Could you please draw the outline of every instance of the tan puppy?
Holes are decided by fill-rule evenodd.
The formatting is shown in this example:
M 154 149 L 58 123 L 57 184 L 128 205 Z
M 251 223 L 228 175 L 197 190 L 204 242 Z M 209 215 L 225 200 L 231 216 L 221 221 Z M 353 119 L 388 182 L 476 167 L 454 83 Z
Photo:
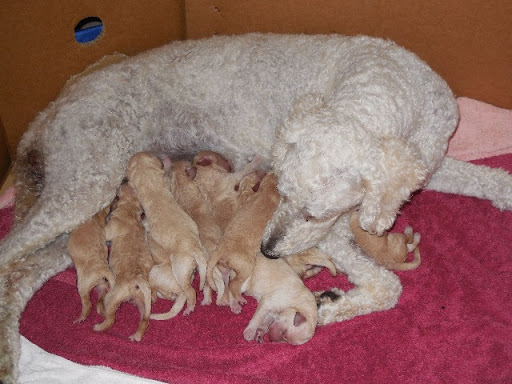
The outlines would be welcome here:
M 412 227 L 408 226 L 404 229 L 404 233 L 390 233 L 386 231 L 383 236 L 372 235 L 362 229 L 359 224 L 359 213 L 355 210 L 350 219 L 350 227 L 354 234 L 355 241 L 359 246 L 363 250 L 378 263 L 392 270 L 411 270 L 416 268 L 420 265 L 421 261 L 418 245 L 420 241 L 420 233 L 414 233 Z M 414 252 L 414 260 L 410 262 L 406 262 L 407 257 L 409 252 Z
M 209 151 L 201 151 L 194 156 L 193 164 L 196 169 L 195 181 L 211 206 L 213 217 L 223 233 L 232 218 L 239 207 L 238 190 L 240 182 L 244 176 L 255 170 L 258 165 L 261 161 L 258 157 L 254 157 L 241 171 L 232 173 L 230 164 L 223 156 L 215 152 Z
M 163 167 L 162 162 L 156 157 L 148 153 L 141 152 L 135 155 L 129 161 L 127 171 L 128 182 L 135 190 L 146 215 L 146 220 L 149 228 L 148 239 L 151 251 L 156 264 L 164 264 L 170 261 L 172 273 L 186 297 L 187 307 L 183 315 L 188 315 L 194 310 L 196 302 L 196 293 L 191 283 L 194 276 L 194 271 L 198 267 L 200 279 L 200 290 L 204 288 L 206 269 L 206 252 L 201 244 L 197 225 L 187 213 L 180 207 L 171 191 L 171 182 Z M 155 270 L 154 275 L 157 271 L 164 272 L 170 269 L 162 267 Z
M 208 253 L 213 252 L 219 243 L 222 236 L 222 232 L 213 215 L 212 206 L 206 200 L 195 180 L 197 170 L 189 161 L 176 161 L 171 164 L 171 190 L 177 202 L 183 209 L 194 221 L 198 227 L 200 240 Z
M 170 167 L 171 173 L 171 190 L 177 202 L 194 221 L 198 227 L 199 237 L 202 244 L 209 255 L 215 250 L 222 236 L 222 231 L 215 221 L 211 206 L 206 200 L 205 196 L 201 192 L 198 185 L 194 180 L 197 170 L 189 161 L 177 161 L 172 163 Z M 214 278 L 219 289 L 217 303 L 219 305 L 219 298 L 222 297 L 224 291 L 221 272 L 218 269 L 214 271 Z M 207 281 L 203 289 L 204 297 L 201 305 L 207 305 L 211 304 L 211 289 Z
M 276 188 L 277 184 L 277 177 L 273 174 L 266 175 L 260 183 L 258 173 L 254 171 L 242 179 L 240 183 L 238 199 L 240 206 L 227 226 L 219 245 L 208 261 L 208 280 L 213 288 L 214 284 L 212 276 L 213 268 L 219 264 L 224 267 L 235 272 L 235 276 L 229 281 L 228 289 L 230 295 L 229 304 L 233 313 L 240 313 L 241 307 L 246 301 L 241 294 L 242 285 L 251 276 L 255 257 L 259 250 L 262 234 L 266 224 L 279 203 L 279 195 Z
M 74 322 L 80 322 L 86 319 L 89 315 L 92 307 L 90 299 L 91 290 L 96 287 L 98 292 L 97 309 L 98 313 L 104 314 L 104 297 L 107 292 L 114 284 L 114 276 L 108 265 L 108 252 L 105 232 L 106 218 L 110 208 L 106 208 L 98 213 L 89 220 L 81 225 L 70 234 L 68 242 L 68 251 L 76 269 L 77 273 L 77 285 L 79 294 L 81 299 L 82 309 L 81 315 Z
M 304 285 L 302 281 L 289 265 L 283 259 L 269 260 L 261 254 L 255 256 L 255 262 L 251 277 L 244 292 L 258 300 L 258 305 L 255 313 L 244 331 L 244 337 L 248 342 L 256 338 L 258 342 L 262 342 L 265 334 L 268 333 L 271 341 L 283 341 L 296 345 L 302 344 L 310 340 L 314 334 L 317 322 L 317 305 L 314 295 Z
M 103 331 L 112 327 L 115 321 L 115 313 L 122 302 L 131 301 L 137 306 L 141 315 L 141 320 L 136 332 L 129 338 L 139 342 L 147 329 L 151 310 L 151 290 L 148 282 L 150 269 L 153 265 L 153 261 L 147 245 L 146 235 L 141 216 L 143 212 L 134 190 L 129 185 L 125 184 L 120 187 L 119 194 L 119 199 L 106 226 L 106 239 L 111 242 L 111 248 L 109 264 L 115 276 L 115 284 L 105 297 L 105 319 L 102 323 L 94 325 L 94 330 Z

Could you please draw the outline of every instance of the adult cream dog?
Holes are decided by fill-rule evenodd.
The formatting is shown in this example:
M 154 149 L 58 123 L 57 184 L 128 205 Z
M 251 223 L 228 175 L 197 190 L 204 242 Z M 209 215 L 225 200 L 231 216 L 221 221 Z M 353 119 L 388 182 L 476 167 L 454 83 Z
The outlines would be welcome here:
M 16 159 L 17 191 L 24 190 L 16 200 L 24 217 L 0 244 L 0 262 L 5 275 L 23 267 L 23 280 L 16 285 L 26 287 L 23 295 L 14 295 L 12 287 L 1 284 L 0 371 L 4 382 L 15 381 L 18 351 L 17 316 L 35 288 L 70 263 L 61 253 L 61 239 L 53 245 L 58 236 L 74 229 L 112 201 L 124 175 L 128 160 L 136 152 L 153 150 L 179 155 L 206 149 L 219 152 L 232 161 L 236 171 L 254 154 L 258 154 L 267 168 L 273 168 L 279 179 L 279 191 L 283 199 L 267 228 L 262 243 L 262 252 L 271 257 L 283 257 L 316 245 L 331 257 L 340 272 L 346 273 L 355 287 L 347 295 L 337 289 L 338 298 L 320 303 L 318 322 L 322 324 L 348 319 L 354 316 L 394 307 L 401 292 L 401 284 L 395 274 L 377 265 L 369 265 L 361 251 L 351 244 L 352 235 L 348 225 L 348 211 L 359 205 L 361 227 L 371 232 L 382 233 L 392 225 L 399 208 L 413 191 L 424 187 L 443 192 L 456 193 L 488 199 L 499 209 L 512 208 L 512 177 L 504 171 L 479 166 L 445 157 L 448 140 L 457 125 L 458 113 L 454 96 L 445 82 L 415 55 L 389 41 L 368 37 L 251 34 L 247 35 L 174 42 L 81 77 L 68 86 L 32 123 L 20 142 Z M 28 257 L 37 261 L 28 268 L 20 260 Z

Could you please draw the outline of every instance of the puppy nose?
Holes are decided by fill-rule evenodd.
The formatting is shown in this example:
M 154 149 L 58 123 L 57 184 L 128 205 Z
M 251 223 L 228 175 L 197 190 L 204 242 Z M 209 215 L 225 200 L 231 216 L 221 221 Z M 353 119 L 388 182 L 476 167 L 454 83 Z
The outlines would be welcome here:
M 267 245 L 263 243 L 262 242 L 260 250 L 262 254 L 266 257 L 270 259 L 277 259 L 281 256 L 279 254 L 275 252 Z

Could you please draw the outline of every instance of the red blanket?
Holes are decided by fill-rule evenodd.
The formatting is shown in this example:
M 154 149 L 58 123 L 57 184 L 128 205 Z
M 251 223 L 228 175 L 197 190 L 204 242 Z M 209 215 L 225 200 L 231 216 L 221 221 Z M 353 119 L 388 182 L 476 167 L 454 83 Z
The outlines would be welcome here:
M 72 323 L 80 312 L 80 302 L 75 283 L 76 275 L 74 269 L 69 269 L 48 281 L 29 303 L 21 320 L 21 334 L 48 351 L 80 363 L 104 365 L 141 376 L 174 383 L 434 383 L 512 383 L 512 212 L 498 212 L 487 201 L 425 191 L 415 195 L 405 207 L 395 226 L 397 232 L 410 223 L 422 236 L 421 244 L 422 264 L 417 270 L 398 273 L 403 284 L 403 293 L 396 307 L 389 310 L 318 328 L 313 340 L 301 346 L 272 343 L 247 343 L 241 335 L 255 309 L 255 301 L 250 299 L 240 315 L 232 314 L 228 307 L 199 307 L 188 317 L 179 316 L 169 321 L 152 321 L 141 343 L 129 342 L 128 337 L 137 327 L 139 315 L 133 304 L 123 304 L 117 313 L 117 322 L 111 330 L 103 333 L 95 333 L 91 327 L 102 319 L 95 313 L 82 324 Z M 325 271 L 306 283 L 313 290 L 326 289 L 334 285 L 350 288 L 344 276 L 332 277 Z M 512 154 L 482 160 L 476 162 L 512 171 Z M 12 215 L 9 209 L 0 210 L 0 238 L 8 228 Z M 160 299 L 154 307 L 155 312 L 167 310 L 172 303 Z

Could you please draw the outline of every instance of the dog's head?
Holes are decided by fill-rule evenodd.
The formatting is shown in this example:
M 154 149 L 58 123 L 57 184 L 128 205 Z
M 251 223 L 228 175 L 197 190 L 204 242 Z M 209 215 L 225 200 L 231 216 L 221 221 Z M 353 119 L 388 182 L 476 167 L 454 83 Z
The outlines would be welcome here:
M 408 199 L 411 192 L 419 188 L 426 179 L 427 172 L 414 148 L 408 145 L 399 137 L 377 137 L 365 128 L 362 122 L 348 114 L 344 116 L 338 111 L 334 111 L 325 105 L 319 96 L 309 95 L 296 103 L 279 131 L 273 150 L 273 168 L 279 179 L 278 190 L 283 199 L 267 226 L 262 240 L 261 251 L 266 256 L 272 258 L 294 254 L 316 245 L 330 230 L 340 216 L 360 207 L 360 226 L 367 231 L 380 235 L 392 225 L 402 203 Z
M 348 143 L 344 143 L 344 139 L 339 131 L 332 129 L 337 123 L 329 112 L 319 105 L 308 113 L 296 105 L 280 131 L 273 149 L 273 168 L 278 177 L 278 189 L 282 198 L 277 210 L 267 225 L 263 238 L 261 251 L 268 257 L 274 258 L 294 254 L 316 245 L 329 231 L 340 215 L 361 203 L 364 196 L 364 188 L 360 168 L 354 165 L 358 161 Z M 314 99 L 312 104 L 319 103 L 320 99 Z

